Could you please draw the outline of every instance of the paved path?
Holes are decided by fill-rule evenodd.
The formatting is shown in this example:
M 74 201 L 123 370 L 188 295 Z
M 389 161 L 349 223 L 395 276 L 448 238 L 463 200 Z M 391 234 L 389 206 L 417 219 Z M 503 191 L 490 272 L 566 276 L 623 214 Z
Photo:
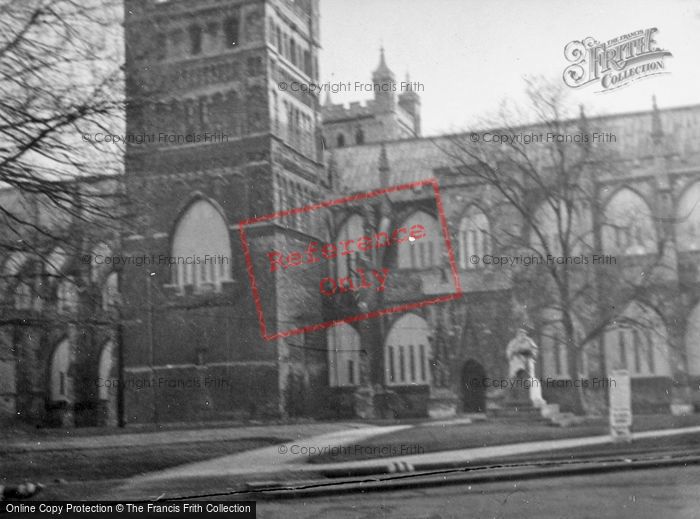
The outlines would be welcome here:
M 302 452 L 308 453 L 311 448 L 319 449 L 335 447 L 361 441 L 372 436 L 388 433 L 412 427 L 410 424 L 397 426 L 372 426 L 356 427 L 273 446 L 253 450 L 200 462 L 180 466 L 131 478 L 122 484 L 98 496 L 101 499 L 113 499 L 117 496 L 121 499 L 151 499 L 189 495 L 205 495 L 215 489 L 233 490 L 249 477 L 253 480 L 263 479 L 266 474 L 271 476 L 294 473 L 299 474 L 314 472 L 314 466 L 305 463 L 309 457 Z M 208 484 L 212 479 L 215 484 Z
M 259 474 L 286 471 L 317 471 L 319 467 L 323 467 L 327 465 L 311 465 L 306 463 L 310 455 L 320 454 L 322 449 L 338 448 L 342 446 L 355 444 L 373 436 L 390 433 L 412 427 L 408 425 L 396 426 L 368 426 L 360 428 L 347 429 L 304 439 L 300 439 L 280 445 L 266 447 L 201 462 L 184 465 L 134 478 L 138 482 L 195 477 L 243 475 L 252 473 Z

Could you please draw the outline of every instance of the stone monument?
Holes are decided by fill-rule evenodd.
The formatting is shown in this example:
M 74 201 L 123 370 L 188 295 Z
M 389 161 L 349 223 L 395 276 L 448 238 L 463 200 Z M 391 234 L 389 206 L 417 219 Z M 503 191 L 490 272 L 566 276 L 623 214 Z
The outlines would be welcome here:
M 512 386 L 508 400 L 526 405 L 530 404 L 539 408 L 545 404 L 541 390 L 541 382 L 536 378 L 535 364 L 538 352 L 538 348 L 534 341 L 528 336 L 525 329 L 520 328 L 513 339 L 507 345 L 506 354 L 509 364 L 508 374 Z

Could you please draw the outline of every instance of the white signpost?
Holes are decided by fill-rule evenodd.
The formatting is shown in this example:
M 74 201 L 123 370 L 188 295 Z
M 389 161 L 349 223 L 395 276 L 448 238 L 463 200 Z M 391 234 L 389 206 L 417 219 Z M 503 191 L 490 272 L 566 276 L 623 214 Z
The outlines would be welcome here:
M 631 405 L 631 384 L 629 370 L 613 370 L 611 374 L 612 381 L 610 385 L 609 398 L 610 426 L 610 430 L 613 441 L 620 442 L 620 441 L 627 442 L 631 441 L 632 410 Z

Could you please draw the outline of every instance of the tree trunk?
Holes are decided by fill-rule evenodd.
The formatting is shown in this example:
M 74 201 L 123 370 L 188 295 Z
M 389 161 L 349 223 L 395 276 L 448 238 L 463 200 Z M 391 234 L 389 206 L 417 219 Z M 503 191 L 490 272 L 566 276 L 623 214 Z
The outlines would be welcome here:
M 564 325 L 566 337 L 567 367 L 568 374 L 571 381 L 574 385 L 574 389 L 576 393 L 576 397 L 574 401 L 574 411 L 576 414 L 587 413 L 588 409 L 586 397 L 582 383 L 579 379 L 579 357 L 580 349 L 578 348 L 573 325 L 571 318 L 568 315 L 564 317 Z

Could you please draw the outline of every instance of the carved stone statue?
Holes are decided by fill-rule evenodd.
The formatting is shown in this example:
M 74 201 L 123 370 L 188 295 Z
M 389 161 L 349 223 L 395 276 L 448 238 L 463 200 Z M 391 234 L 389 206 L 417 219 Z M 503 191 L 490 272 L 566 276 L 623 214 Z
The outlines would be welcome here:
M 545 404 L 542 394 L 540 381 L 536 378 L 535 363 L 538 352 L 538 348 L 534 341 L 528 336 L 526 330 L 519 328 L 515 337 L 507 344 L 506 354 L 508 359 L 509 365 L 508 373 L 510 378 L 517 378 L 523 380 L 523 384 L 528 390 L 529 399 L 535 407 L 539 407 Z
M 534 366 L 538 351 L 538 347 L 532 339 L 527 336 L 527 332 L 521 328 L 517 330 L 516 336 L 508 343 L 506 353 L 509 364 L 509 377 L 516 377 L 523 369 L 529 378 L 535 375 Z

